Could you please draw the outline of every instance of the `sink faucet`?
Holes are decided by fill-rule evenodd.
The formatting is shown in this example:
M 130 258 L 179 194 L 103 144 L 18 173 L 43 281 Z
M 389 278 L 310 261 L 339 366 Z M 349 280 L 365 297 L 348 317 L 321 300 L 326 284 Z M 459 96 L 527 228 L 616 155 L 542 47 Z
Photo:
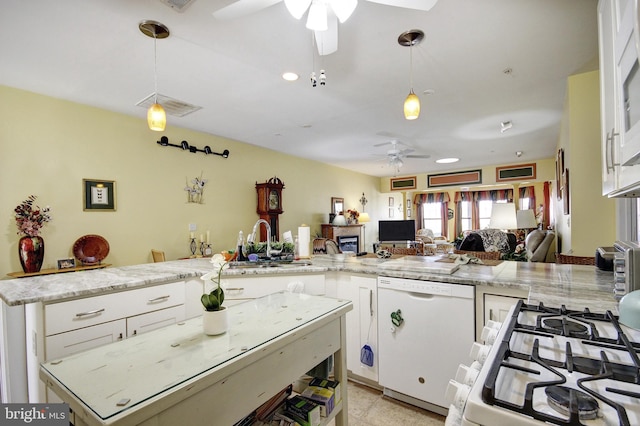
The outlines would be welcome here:
M 267 245 L 266 249 L 267 257 L 270 257 L 271 253 L 271 248 L 270 244 L 271 236 L 271 228 L 269 222 L 263 219 L 260 219 L 254 224 L 251 235 L 249 237 L 248 242 L 255 243 L 256 232 L 260 224 L 262 223 L 265 225 L 267 232 Z

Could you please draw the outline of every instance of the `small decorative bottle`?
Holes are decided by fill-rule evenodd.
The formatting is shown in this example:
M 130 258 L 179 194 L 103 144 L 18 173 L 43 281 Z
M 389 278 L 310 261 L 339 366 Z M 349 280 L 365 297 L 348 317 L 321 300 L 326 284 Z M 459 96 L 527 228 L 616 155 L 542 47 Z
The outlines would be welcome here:
M 243 232 L 242 229 L 239 233 L 237 243 L 237 261 L 246 261 L 248 260 L 244 253 L 244 239 Z
M 294 260 L 298 260 L 300 259 L 299 252 L 299 244 L 298 237 L 296 234 L 294 242 Z

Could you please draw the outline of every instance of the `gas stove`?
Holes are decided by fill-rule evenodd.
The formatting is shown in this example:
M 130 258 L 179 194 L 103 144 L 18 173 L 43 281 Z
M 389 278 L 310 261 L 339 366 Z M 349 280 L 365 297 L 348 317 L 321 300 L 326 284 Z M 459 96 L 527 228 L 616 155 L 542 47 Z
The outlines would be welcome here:
M 476 345 L 473 352 L 479 354 L 473 366 L 465 367 L 463 375 L 451 383 L 448 392 L 453 403 L 446 423 L 452 425 L 538 425 L 543 423 L 559 425 L 640 425 L 640 332 L 620 324 L 617 317 L 610 312 L 595 313 L 587 309 L 579 311 L 528 304 L 520 300 L 511 310 L 499 331 L 495 327 L 483 333 L 491 347 Z

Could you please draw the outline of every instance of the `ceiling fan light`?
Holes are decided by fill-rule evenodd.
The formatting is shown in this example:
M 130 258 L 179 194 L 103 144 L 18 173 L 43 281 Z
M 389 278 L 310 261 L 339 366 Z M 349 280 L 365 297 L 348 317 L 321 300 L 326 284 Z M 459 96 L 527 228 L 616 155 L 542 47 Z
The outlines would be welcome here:
M 327 11 L 326 4 L 318 1 L 313 1 L 309 9 L 308 17 L 306 25 L 307 28 L 316 31 L 326 31 L 328 28 L 327 15 Z
M 416 96 L 412 89 L 404 102 L 404 115 L 407 120 L 414 120 L 418 118 L 420 113 L 420 101 L 417 95 Z
M 296 19 L 300 19 L 304 14 L 311 3 L 312 0 L 284 0 L 285 5 L 290 14 Z
M 164 131 L 166 126 L 166 114 L 164 109 L 160 104 L 154 103 L 148 110 L 147 116 L 148 124 L 149 128 L 154 131 Z
M 357 0 L 331 0 L 330 5 L 335 14 L 340 22 L 343 23 L 351 16 L 355 9 L 357 5 Z

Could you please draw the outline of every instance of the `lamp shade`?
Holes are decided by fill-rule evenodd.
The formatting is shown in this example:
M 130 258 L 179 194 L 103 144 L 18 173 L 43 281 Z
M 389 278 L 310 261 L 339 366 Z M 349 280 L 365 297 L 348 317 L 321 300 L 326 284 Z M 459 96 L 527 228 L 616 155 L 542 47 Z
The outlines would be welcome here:
M 369 213 L 363 212 L 359 214 L 358 221 L 360 223 L 365 223 L 370 222 L 370 218 L 368 214 Z
M 346 226 L 347 224 L 347 222 L 345 216 L 341 214 L 338 215 L 337 214 L 332 223 L 332 225 L 337 226 Z
M 148 110 L 147 117 L 149 129 L 156 131 L 164 131 L 166 126 L 166 114 L 164 109 L 160 104 L 154 103 Z
M 511 203 L 494 203 L 492 206 L 489 228 L 506 230 L 518 228 L 515 204 Z
M 413 120 L 418 118 L 420 113 L 420 101 L 417 95 L 416 96 L 412 89 L 404 102 L 404 115 L 407 120 Z
M 517 229 L 528 229 L 537 228 L 537 224 L 534 212 L 531 208 L 527 210 L 517 210 Z

